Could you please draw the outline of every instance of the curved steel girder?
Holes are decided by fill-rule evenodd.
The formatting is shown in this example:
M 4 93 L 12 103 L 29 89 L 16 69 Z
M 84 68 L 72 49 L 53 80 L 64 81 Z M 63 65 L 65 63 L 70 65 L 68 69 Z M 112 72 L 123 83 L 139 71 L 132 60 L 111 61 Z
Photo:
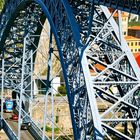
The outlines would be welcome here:
M 103 5 L 108 7 L 112 7 L 111 8 L 120 10 L 131 13 L 140 15 L 140 1 L 138 0 L 93 0 L 95 4 L 99 5 Z M 90 1 L 92 0 L 88 0 Z
M 101 113 L 101 117 L 103 121 L 113 114 L 112 117 L 117 118 L 116 121 L 111 119 L 107 123 L 109 127 L 105 128 L 103 124 L 103 126 L 108 133 L 107 135 L 111 133 L 117 137 L 123 139 L 131 139 L 130 137 L 135 138 L 133 134 L 127 138 L 127 135 L 120 135 L 118 131 L 116 131 L 117 125 L 122 123 L 123 119 L 121 118 L 133 118 L 131 122 L 134 132 L 136 128 L 136 123 L 137 117 L 135 117 L 139 115 L 137 109 L 138 109 L 138 103 L 137 97 L 139 90 L 139 74 L 137 66 L 135 61 L 128 48 L 126 43 L 123 38 L 123 44 L 120 40 L 118 30 L 118 26 L 107 8 L 94 5 L 94 1 L 90 1 L 78 0 L 72 1 L 68 0 L 73 8 L 73 12 L 79 28 L 82 42 L 87 46 L 88 46 L 86 50 L 89 67 L 94 73 L 93 77 L 93 86 L 96 91 L 97 102 L 99 103 L 98 108 L 101 108 L 99 102 L 103 102 L 107 108 L 103 109 L 103 113 Z M 112 87 L 115 85 L 118 91 L 117 95 L 115 95 L 121 102 L 115 107 L 110 107 L 117 101 L 112 101 L 114 100 L 109 98 L 113 95 L 114 97 L 114 91 L 111 91 L 110 87 Z M 126 107 L 123 103 L 122 98 L 129 94 L 126 100 Z M 111 132 L 109 126 L 113 127 Z M 132 110 L 134 106 L 136 110 Z M 130 107 L 130 103 L 133 106 L 133 107 Z M 131 96 L 129 92 L 133 93 Z M 134 85 L 133 82 L 137 82 Z M 136 89 L 136 93 L 135 90 L 133 90 Z M 111 16 L 111 21 L 110 19 Z M 127 125 L 125 128 L 126 129 Z
M 6 1 L 5 6 L 2 12 L 1 11 L 0 20 L 0 24 L 1 22 L 0 27 L 1 32 L 0 35 L 0 50 L 2 50 L 4 44 L 7 36 L 8 36 L 10 29 L 13 24 L 13 21 L 14 23 L 16 16 L 17 18 L 20 11 L 21 10 L 23 9 L 28 5 L 34 1 L 30 0 L 22 0 L 16 1 L 12 0 L 10 1 Z M 27 32 L 26 34 L 23 36 L 26 36 Z M 6 7 L 8 8 L 5 8 Z
M 38 1 L 42 7 L 50 21 L 53 30 L 60 54 L 61 60 L 63 67 L 64 74 L 66 81 L 71 110 L 73 123 L 73 126 L 77 126 L 74 129 L 75 135 L 75 139 L 79 138 L 84 139 L 91 136 L 93 139 L 94 135 L 92 131 L 93 126 L 93 122 L 91 121 L 90 112 L 89 101 L 88 97 L 86 93 L 84 77 L 82 69 L 80 63 L 80 56 L 79 55 L 82 50 L 84 45 L 80 44 L 79 40 L 82 40 L 82 43 L 85 44 L 85 48 L 92 40 L 96 37 L 99 32 L 101 28 L 103 28 L 105 23 L 107 19 L 99 9 L 94 7 L 93 1 L 78 0 L 73 1 L 69 0 L 69 2 L 73 8 L 73 12 L 77 21 L 79 30 L 78 32 L 77 25 L 75 22 L 67 1 L 62 1 L 63 5 L 61 8 L 58 5 L 58 1 L 51 2 L 47 1 L 46 4 L 48 7 L 48 11 L 42 1 Z M 122 63 L 120 60 L 119 63 L 119 69 L 110 68 L 109 71 L 113 73 L 111 76 L 108 76 L 108 72 L 103 75 L 108 77 L 107 81 L 112 80 L 118 81 L 127 78 L 131 80 L 131 77 L 137 79 L 137 78 L 127 59 L 126 60 L 124 56 Z M 98 36 L 101 38 L 94 43 L 100 44 L 101 54 L 104 51 L 109 51 L 113 53 L 117 50 L 119 54 L 115 55 L 118 59 L 123 53 L 119 46 L 115 44 L 111 46 L 111 43 L 115 42 L 108 42 L 107 37 Z M 129 87 L 119 84 L 118 87 L 120 93 L 119 97 L 123 96 L 134 86 Z M 105 55 L 106 63 L 107 61 L 106 67 L 115 61 L 112 54 L 108 54 L 110 55 Z M 105 89 L 101 87 L 103 86 L 99 87 L 99 91 L 97 94 L 107 101 L 111 102 L 103 93 L 100 95 L 100 92 Z M 125 111 L 129 114 L 130 119 L 133 113 L 130 109 L 124 106 L 121 111 Z M 125 68 L 124 61 L 132 70 L 128 70 L 128 74 L 124 73 L 123 70 Z M 92 23 L 93 19 L 93 10 L 94 11 L 95 25 L 99 28 L 95 29 Z M 92 60 L 95 65 L 99 63 L 104 66 L 104 63 L 100 61 Z M 64 16 L 60 14 L 65 12 L 65 18 L 60 19 L 58 18 Z M 119 121 L 111 124 L 115 127 L 118 124 Z M 104 128 L 110 132 L 110 127 L 109 126 Z M 113 37 L 119 42 L 118 44 L 120 45 L 119 39 L 117 37 Z M 112 133 L 120 134 L 112 129 Z M 99 78 L 96 78 L 95 81 L 97 85 Z M 125 138 L 125 136 L 119 135 L 120 138 Z M 130 102 L 123 101 L 126 105 Z M 61 11 L 59 12 L 57 10 L 58 6 Z M 109 24 L 108 27 L 113 32 Z M 113 41 L 112 40 L 111 36 L 109 41 Z M 106 30 L 102 33 L 106 34 Z M 51 9 L 56 9 L 52 12 Z M 104 43 L 103 41 L 107 42 L 109 43 Z M 90 129 L 86 129 L 87 126 Z M 58 13 L 56 15 L 53 13 Z M 136 103 L 131 103 L 134 105 Z M 63 9 L 62 7 L 66 7 Z M 91 34 L 92 32 L 92 36 L 90 36 Z M 98 72 L 100 73 L 100 69 Z M 85 132 L 83 131 L 88 130 Z
M 75 21 L 69 5 L 67 1 L 66 0 L 58 1 L 51 1 L 33 0 L 29 0 L 19 1 L 11 0 L 6 3 L 7 7 L 2 13 L 1 20 L 1 29 L 3 29 L 1 32 L 1 36 L 0 41 L 2 46 L 2 48 L 5 43 L 6 38 L 16 18 L 18 18 L 18 14 L 20 10 L 25 8 L 29 6 L 30 3 L 35 2 L 39 4 L 45 15 L 50 23 L 52 31 L 54 35 L 59 52 L 61 62 L 65 79 L 68 96 L 73 127 L 74 137 L 76 140 L 79 139 L 83 139 L 90 138 L 88 139 L 99 137 L 102 139 L 102 133 L 98 128 L 94 128 L 94 123 L 92 117 L 96 114 L 92 114 L 88 97 L 84 76 L 81 64 L 81 58 L 80 53 L 82 46 L 82 44 L 80 44 L 80 34 L 78 30 L 77 25 Z M 3 20 L 5 20 L 5 24 L 3 24 Z M 99 123 L 100 126 L 100 122 L 95 122 Z M 7 12 L 6 10 L 8 10 L 8 14 Z
M 24 11 L 24 7 L 23 7 L 18 11 L 17 9 L 18 15 L 18 17 L 12 17 L 11 16 L 12 20 L 10 23 L 10 26 L 7 22 L 8 26 L 8 29 L 6 25 L 6 28 L 5 26 L 6 32 L 4 32 L 2 38 L 0 38 L 4 41 L 5 39 L 5 43 L 3 47 L 4 56 L 6 67 L 7 72 L 10 73 L 10 72 L 14 74 L 14 71 L 19 73 L 20 76 L 21 74 L 21 63 L 22 59 L 21 59 L 23 52 L 23 41 L 24 37 L 27 33 L 34 34 L 34 33 L 39 34 L 41 33 L 42 27 L 40 26 L 38 26 L 38 20 L 39 20 L 44 23 L 45 19 L 42 15 L 40 19 L 40 9 L 34 5 L 31 5 L 28 9 Z M 16 81 L 12 84 L 17 84 L 20 82 L 20 78 L 18 75 L 17 80 L 14 80 L 12 81 Z M 34 44 L 36 44 L 37 46 L 39 38 L 35 38 L 34 40 Z M 34 18 L 28 19 L 26 18 L 32 14 L 32 17 L 36 17 L 36 20 L 32 19 Z M 19 59 L 19 62 L 15 64 L 16 59 Z M 10 80 L 12 80 L 12 77 L 14 76 L 11 76 L 11 78 L 9 77 Z M 34 49 L 33 46 L 29 48 L 32 49 L 30 48 Z M 31 8 L 33 12 L 34 13 L 31 13 Z M 8 67 L 11 67 L 9 71 L 8 68 Z M 2 44 L 3 44 L 2 40 L 1 43 Z M 8 32 L 9 29 L 9 34 Z M 33 7 L 34 6 L 34 9 Z

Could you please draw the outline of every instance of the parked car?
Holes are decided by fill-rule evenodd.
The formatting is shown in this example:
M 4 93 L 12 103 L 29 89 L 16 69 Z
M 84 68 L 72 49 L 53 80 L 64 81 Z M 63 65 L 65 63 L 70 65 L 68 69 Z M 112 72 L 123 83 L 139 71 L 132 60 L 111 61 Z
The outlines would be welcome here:
M 31 125 L 30 121 L 29 120 L 25 118 L 23 120 L 21 117 L 21 130 L 27 130 Z
M 31 125 L 31 124 L 28 119 L 24 118 L 25 119 L 21 118 L 21 130 L 27 130 Z M 17 114 L 13 114 L 11 119 L 17 121 L 18 121 L 18 115 Z
M 13 114 L 12 116 L 12 120 L 18 120 L 18 115 L 17 114 Z

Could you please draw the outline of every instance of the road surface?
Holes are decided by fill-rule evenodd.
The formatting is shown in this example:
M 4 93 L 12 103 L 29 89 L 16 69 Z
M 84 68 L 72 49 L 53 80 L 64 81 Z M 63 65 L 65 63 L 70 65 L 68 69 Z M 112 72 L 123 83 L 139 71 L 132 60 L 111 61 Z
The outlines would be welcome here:
M 4 113 L 4 117 L 5 119 L 8 123 L 12 129 L 15 133 L 17 136 L 18 132 L 18 125 L 17 120 L 12 120 L 11 117 L 12 117 L 12 113 Z M 30 133 L 29 134 L 28 130 L 21 130 L 21 140 L 34 140 L 34 139 Z

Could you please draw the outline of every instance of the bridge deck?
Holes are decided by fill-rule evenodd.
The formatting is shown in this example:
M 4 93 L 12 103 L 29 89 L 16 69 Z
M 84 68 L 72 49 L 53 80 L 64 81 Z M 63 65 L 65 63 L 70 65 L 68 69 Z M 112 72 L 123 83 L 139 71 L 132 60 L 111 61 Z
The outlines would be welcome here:
M 17 121 L 12 120 L 11 118 L 12 114 L 10 113 L 4 113 L 4 117 L 7 122 L 15 133 L 17 136 L 18 132 L 18 125 Z M 21 140 L 34 140 L 34 139 L 30 133 L 29 134 L 28 130 L 21 130 Z
M 99 5 L 103 5 L 108 7 L 112 7 L 113 9 L 117 9 L 131 13 L 137 14 L 140 15 L 140 0 L 94 0 L 94 3 Z

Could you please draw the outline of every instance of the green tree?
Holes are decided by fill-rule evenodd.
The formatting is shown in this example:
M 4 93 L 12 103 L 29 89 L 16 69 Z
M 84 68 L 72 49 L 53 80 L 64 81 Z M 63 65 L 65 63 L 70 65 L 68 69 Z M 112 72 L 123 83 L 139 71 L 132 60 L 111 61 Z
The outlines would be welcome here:
M 5 2 L 5 0 L 0 0 L 0 9 L 1 11 Z
M 58 87 L 58 91 L 60 94 L 65 96 L 67 94 L 66 89 L 67 88 L 63 85 L 62 85 Z

